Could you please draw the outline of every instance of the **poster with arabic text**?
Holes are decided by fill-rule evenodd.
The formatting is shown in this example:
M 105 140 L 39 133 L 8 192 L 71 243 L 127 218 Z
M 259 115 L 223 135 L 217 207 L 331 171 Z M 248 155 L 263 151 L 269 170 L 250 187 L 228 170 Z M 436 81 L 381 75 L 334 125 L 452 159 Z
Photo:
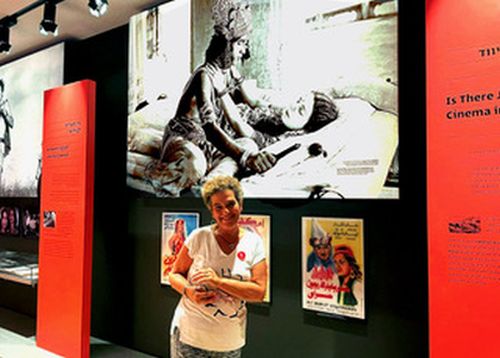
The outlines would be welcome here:
M 271 276 L 271 264 L 270 241 L 270 216 L 266 215 L 257 215 L 243 214 L 240 216 L 239 225 L 243 227 L 248 230 L 252 231 L 256 233 L 263 239 L 264 243 L 264 247 L 266 254 L 266 259 L 268 267 L 268 276 L 266 294 L 263 301 L 265 303 L 270 303 L 271 299 L 271 292 L 270 288 L 271 282 L 270 278 Z
M 310 217 L 302 217 L 302 258 L 303 308 L 332 315 L 364 319 L 365 313 L 364 266 L 363 247 L 363 220 L 357 219 Z

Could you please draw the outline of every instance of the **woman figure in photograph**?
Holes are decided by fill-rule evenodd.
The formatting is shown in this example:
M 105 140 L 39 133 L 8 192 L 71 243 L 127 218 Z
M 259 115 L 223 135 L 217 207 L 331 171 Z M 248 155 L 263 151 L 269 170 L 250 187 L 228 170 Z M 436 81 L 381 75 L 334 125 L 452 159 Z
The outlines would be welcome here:
M 9 232 L 9 224 L 8 209 L 3 207 L 0 213 L 0 233 L 4 234 Z
M 326 95 L 316 92 L 309 92 L 284 108 L 271 104 L 268 97 L 244 79 L 236 67 L 250 58 L 249 37 L 251 30 L 251 14 L 249 6 L 233 0 L 215 0 L 212 10 L 212 16 L 214 23 L 214 32 L 205 54 L 205 62 L 194 70 L 183 91 L 174 116 L 165 126 L 160 152 L 160 162 L 145 169 L 146 175 L 156 189 L 168 191 L 168 196 L 180 196 L 183 190 L 189 189 L 199 182 L 220 175 L 234 176 L 238 173 L 265 173 L 277 163 L 275 155 L 266 151 L 266 147 L 280 139 L 278 135 L 301 134 L 317 130 L 337 118 L 339 112 L 332 100 Z M 296 133 L 289 133 L 290 129 Z
M 39 223 L 38 215 L 35 213 L 30 213 L 30 211 L 26 209 L 24 212 L 23 229 L 23 235 L 27 237 L 37 235 L 39 228 L 38 229 Z
M 169 247 L 172 255 L 177 255 L 185 242 L 186 236 L 185 221 L 182 219 L 176 219 L 174 225 L 174 232 L 169 239 L 168 242 Z
M 337 303 L 349 306 L 354 306 L 358 304 L 358 300 L 356 297 L 357 295 L 359 299 L 360 292 L 358 283 L 362 280 L 362 273 L 358 263 L 357 263 L 352 250 L 348 245 L 341 244 L 334 247 L 334 260 L 335 268 L 339 282 L 339 292 L 337 298 Z
M 191 233 L 181 250 L 169 279 L 173 288 L 182 295 L 174 315 L 171 328 L 171 358 L 200 357 L 241 357 L 241 349 L 245 343 L 246 311 L 245 301 L 262 302 L 266 291 L 267 267 L 262 239 L 255 233 L 240 227 L 238 223 L 243 206 L 243 192 L 236 178 L 225 176 L 220 176 L 209 180 L 203 185 L 202 196 L 205 204 L 210 211 L 215 224 L 197 229 Z
M 9 222 L 9 230 L 8 230 L 11 234 L 16 235 L 18 234 L 18 222 L 16 212 L 17 211 L 13 208 L 9 208 L 8 214 Z
M 214 22 L 214 33 L 205 54 L 205 62 L 194 71 L 189 80 L 179 101 L 175 115 L 166 125 L 162 141 L 161 161 L 175 165 L 181 157 L 193 157 L 193 161 L 199 158 L 198 150 L 194 152 L 187 146 L 189 142 L 200 148 L 207 166 L 198 165 L 197 168 L 206 168 L 207 176 L 228 175 L 232 176 L 241 168 L 260 173 L 267 171 L 275 164 L 276 158 L 268 152 L 260 151 L 254 141 L 250 139 L 252 135 L 250 126 L 242 121 L 235 105 L 235 98 L 239 96 L 245 98 L 242 86 L 244 80 L 235 65 L 249 57 L 248 36 L 251 29 L 250 6 L 238 3 L 234 0 L 216 0 L 212 10 L 212 15 Z M 200 179 L 204 177 L 204 173 L 191 173 L 191 176 Z M 193 168 L 189 163 L 182 163 L 185 168 Z
M 10 131 L 14 125 L 14 119 L 11 112 L 9 102 L 5 94 L 5 84 L 3 80 L 4 79 L 0 79 L 0 191 L 3 187 L 1 183 L 2 174 L 3 170 L 3 164 L 4 160 L 10 152 L 11 148 L 11 140 Z

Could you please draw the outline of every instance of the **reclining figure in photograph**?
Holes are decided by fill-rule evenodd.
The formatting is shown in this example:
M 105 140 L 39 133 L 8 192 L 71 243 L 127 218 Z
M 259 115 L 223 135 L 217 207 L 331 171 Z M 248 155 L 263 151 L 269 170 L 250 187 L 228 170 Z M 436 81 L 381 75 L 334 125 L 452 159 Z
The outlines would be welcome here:
M 288 87 L 264 83 L 255 70 L 253 61 L 260 62 L 259 43 L 251 43 L 256 55 L 251 60 L 249 39 L 261 39 L 257 30 L 252 33 L 250 7 L 234 0 L 214 0 L 212 8 L 213 28 L 202 64 L 193 70 L 178 100 L 176 95 L 161 95 L 153 102 L 146 102 L 129 115 L 127 183 L 136 189 L 148 192 L 160 197 L 198 196 L 202 184 L 207 180 L 218 175 L 234 176 L 240 179 L 245 192 L 251 197 L 307 197 L 319 189 L 326 188 L 332 197 L 374 197 L 379 196 L 397 143 L 397 129 L 396 86 L 377 77 L 372 80 L 352 81 L 350 77 L 332 77 L 332 81 L 322 81 Z M 321 148 L 322 156 L 312 154 L 311 148 Z M 240 72 L 241 67 L 253 76 L 246 79 Z M 317 75 L 319 70 L 308 68 Z M 289 70 L 286 76 L 294 76 Z

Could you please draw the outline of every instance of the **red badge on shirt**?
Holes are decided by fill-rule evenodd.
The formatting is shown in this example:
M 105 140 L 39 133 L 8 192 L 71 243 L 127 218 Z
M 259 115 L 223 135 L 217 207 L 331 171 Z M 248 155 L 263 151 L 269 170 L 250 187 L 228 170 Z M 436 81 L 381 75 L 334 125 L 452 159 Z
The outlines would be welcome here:
M 246 256 L 245 252 L 241 251 L 237 253 L 237 257 L 242 261 L 244 261 L 244 260 Z

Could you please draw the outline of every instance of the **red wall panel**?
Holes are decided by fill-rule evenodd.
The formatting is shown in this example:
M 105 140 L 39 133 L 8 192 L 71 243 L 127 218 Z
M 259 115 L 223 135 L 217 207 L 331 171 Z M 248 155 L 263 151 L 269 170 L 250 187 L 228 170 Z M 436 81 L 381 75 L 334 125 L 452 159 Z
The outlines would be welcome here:
M 426 14 L 427 58 L 427 113 L 429 271 L 430 343 L 431 358 L 448 357 L 500 357 L 500 346 L 496 343 L 500 312 L 500 179 L 500 3 L 496 0 L 428 0 Z
M 44 127 L 42 150 L 42 167 L 41 216 L 45 220 L 41 228 L 39 256 L 39 274 L 37 328 L 37 345 L 65 357 L 89 357 L 89 352 L 93 215 L 94 161 L 95 86 L 94 82 L 86 80 L 46 91 L 44 102 Z

